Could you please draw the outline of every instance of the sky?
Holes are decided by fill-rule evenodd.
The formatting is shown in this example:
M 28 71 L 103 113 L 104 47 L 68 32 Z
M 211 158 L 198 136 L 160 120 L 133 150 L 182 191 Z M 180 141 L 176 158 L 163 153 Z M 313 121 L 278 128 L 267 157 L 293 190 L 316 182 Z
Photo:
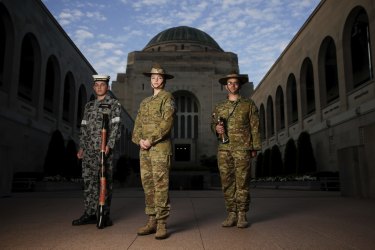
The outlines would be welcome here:
M 51 13 L 94 68 L 98 74 L 107 74 L 111 76 L 111 80 L 116 80 L 117 73 L 125 73 L 128 53 L 135 51 L 141 51 L 154 36 L 167 29 L 180 26 L 187 26 L 199 29 L 210 35 L 224 51 L 237 54 L 241 74 L 247 74 L 256 87 L 317 6 L 321 0 L 155 0 L 42 0 Z

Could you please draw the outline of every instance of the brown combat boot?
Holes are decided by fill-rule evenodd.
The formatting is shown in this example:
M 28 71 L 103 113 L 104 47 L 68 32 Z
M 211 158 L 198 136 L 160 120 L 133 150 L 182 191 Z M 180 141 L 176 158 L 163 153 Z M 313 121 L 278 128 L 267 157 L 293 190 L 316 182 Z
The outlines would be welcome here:
M 230 227 L 235 226 L 235 225 L 237 222 L 237 216 L 236 212 L 229 212 L 228 216 L 227 217 L 222 223 L 222 227 Z
M 237 227 L 240 228 L 247 228 L 249 224 L 248 223 L 246 215 L 246 212 L 239 212 L 238 215 Z
M 161 240 L 162 239 L 166 239 L 168 236 L 166 226 L 166 221 L 164 220 L 158 220 L 157 223 L 157 228 L 155 236 L 155 239 Z
M 156 232 L 156 221 L 155 216 L 149 216 L 149 217 L 148 221 L 146 225 L 138 229 L 137 234 L 142 236 L 143 235 L 147 235 L 152 234 Z

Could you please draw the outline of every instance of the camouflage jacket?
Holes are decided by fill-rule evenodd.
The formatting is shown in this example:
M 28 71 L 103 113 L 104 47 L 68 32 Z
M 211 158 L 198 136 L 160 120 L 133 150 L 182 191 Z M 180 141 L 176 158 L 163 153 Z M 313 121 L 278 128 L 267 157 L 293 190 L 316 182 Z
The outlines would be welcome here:
M 104 99 L 100 101 L 96 99 L 87 103 L 85 106 L 83 120 L 82 118 L 80 133 L 80 148 L 85 150 L 90 149 L 100 149 L 101 139 L 101 132 L 103 116 L 103 112 L 108 114 L 108 123 L 107 146 L 113 149 L 115 145 L 116 140 L 120 139 L 120 123 L 121 105 L 118 100 L 115 99 L 108 95 Z
M 261 144 L 259 128 L 259 119 L 258 110 L 255 104 L 251 99 L 240 97 L 237 101 L 231 101 L 227 99 L 217 104 L 212 115 L 211 130 L 218 136 L 216 132 L 217 119 L 220 117 L 224 118 L 224 125 L 226 133 L 229 138 L 229 142 L 225 144 L 219 143 L 219 150 L 261 150 Z
M 150 150 L 154 150 L 164 152 L 168 154 L 172 154 L 172 148 L 171 146 L 170 135 L 173 124 L 173 120 L 176 108 L 175 109 L 174 99 L 171 93 L 164 90 L 162 90 L 155 96 L 151 96 L 146 98 L 141 102 L 135 122 L 132 137 L 133 142 L 138 145 L 141 139 L 148 139 L 152 146 Z

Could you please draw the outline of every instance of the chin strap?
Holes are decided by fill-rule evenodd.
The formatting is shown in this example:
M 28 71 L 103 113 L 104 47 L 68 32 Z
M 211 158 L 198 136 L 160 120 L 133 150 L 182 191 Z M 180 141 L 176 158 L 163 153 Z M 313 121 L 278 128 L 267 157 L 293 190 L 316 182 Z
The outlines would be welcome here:
M 151 82 L 151 86 L 155 89 L 159 89 L 161 85 L 162 86 L 164 83 L 164 81 L 157 86 L 154 86 Z

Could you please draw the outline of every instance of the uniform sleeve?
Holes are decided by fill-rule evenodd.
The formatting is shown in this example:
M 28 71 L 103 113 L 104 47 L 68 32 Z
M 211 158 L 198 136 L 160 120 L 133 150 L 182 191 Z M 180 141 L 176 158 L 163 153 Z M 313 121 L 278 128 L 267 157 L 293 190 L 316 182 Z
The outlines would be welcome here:
M 258 110 L 254 102 L 252 101 L 251 100 L 250 109 L 250 119 L 251 139 L 251 144 L 252 150 L 257 150 L 257 151 L 261 150 L 261 143 L 259 125 L 259 115 Z
M 171 95 L 167 95 L 164 99 L 161 106 L 162 119 L 158 128 L 154 130 L 151 136 L 151 138 L 146 138 L 150 140 L 151 145 L 154 145 L 165 138 L 170 132 L 172 128 L 174 116 L 176 109 L 173 96 Z
M 112 107 L 114 107 L 112 109 L 111 116 L 109 122 L 110 130 L 110 134 L 108 140 L 107 146 L 113 149 L 117 140 L 120 138 L 121 134 L 121 126 L 120 128 L 121 120 L 121 104 L 117 101 L 115 101 Z
M 83 118 L 82 118 L 80 130 L 79 141 L 79 148 L 84 149 L 84 151 L 87 147 L 88 139 L 88 132 L 87 128 L 88 122 L 88 104 L 86 104 L 84 110 Z
M 134 125 L 132 136 L 132 142 L 138 145 L 139 145 L 139 143 L 142 138 L 142 122 L 141 124 L 142 110 L 141 111 L 142 102 L 138 111 Z

